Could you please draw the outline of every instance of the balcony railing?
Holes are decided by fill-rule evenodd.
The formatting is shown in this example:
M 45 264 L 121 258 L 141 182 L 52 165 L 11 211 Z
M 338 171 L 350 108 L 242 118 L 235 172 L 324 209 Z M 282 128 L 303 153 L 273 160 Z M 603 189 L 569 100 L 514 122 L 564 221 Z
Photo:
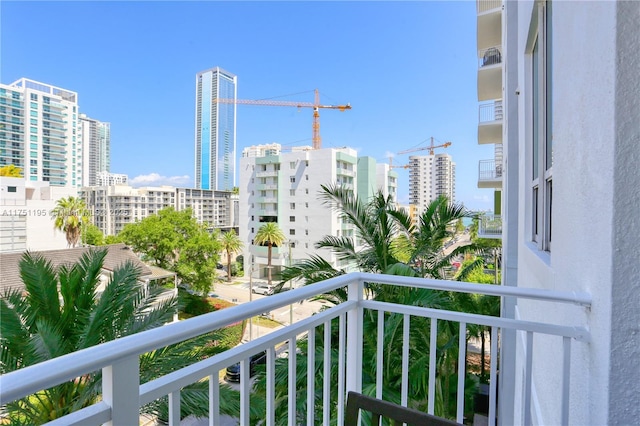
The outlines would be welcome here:
M 533 363 L 531 359 L 555 343 L 561 354 L 557 364 L 561 368 L 557 396 L 563 407 L 557 418 L 545 418 L 551 424 L 569 424 L 569 394 L 579 386 L 570 384 L 571 348 L 590 341 L 589 331 L 580 324 L 557 325 L 369 300 L 365 289 L 371 282 L 416 289 L 427 289 L 537 300 L 540 304 L 549 302 L 575 304 L 590 307 L 591 299 L 588 294 L 550 291 L 363 273 L 352 273 L 231 308 L 203 315 L 93 347 L 0 376 L 0 403 L 5 404 L 96 371 L 102 371 L 102 399 L 51 424 L 77 425 L 106 423 L 134 425 L 139 423 L 139 407 L 168 395 L 169 425 L 180 424 L 181 388 L 204 379 L 209 383 L 209 424 L 220 425 L 220 371 L 240 361 L 240 409 L 237 416 L 241 425 L 249 425 L 252 386 L 249 372 L 251 356 L 266 350 L 266 407 L 263 424 L 343 424 L 347 391 L 361 392 L 363 385 L 363 326 L 365 318 L 373 318 L 373 329 L 367 329 L 367 337 L 377 343 L 375 351 L 375 372 L 371 377 L 377 398 L 381 398 L 386 351 L 384 337 L 386 322 L 397 319 L 398 337 L 402 347 L 398 353 L 402 379 L 397 390 L 402 405 L 407 405 L 410 380 L 423 380 L 428 389 L 427 411 L 432 415 L 435 411 L 437 350 L 430 351 L 420 372 L 409 374 L 410 338 L 415 340 L 415 320 L 427 317 L 429 325 L 420 332 L 421 346 L 436 348 L 439 327 L 452 329 L 451 322 L 457 324 L 457 371 L 466 371 L 467 331 L 472 323 L 491 327 L 488 422 L 495 425 L 498 404 L 514 405 L 514 398 L 523 398 L 523 419 L 500 418 L 502 424 L 531 423 L 532 373 L 546 366 Z M 347 300 L 300 321 L 146 383 L 140 383 L 139 360 L 141 355 L 309 298 L 342 288 L 347 289 Z M 503 332 L 513 330 L 523 334 L 529 343 L 525 352 L 513 354 L 522 358 L 524 373 L 521 381 L 515 381 L 515 372 L 501 372 L 501 379 L 514 380 L 522 389 L 497 395 L 498 355 L 498 342 L 504 342 Z M 275 390 L 276 348 L 284 344 L 287 350 L 287 361 L 280 365 L 288 369 L 287 420 L 275 418 Z M 456 421 L 463 422 L 465 374 L 458 374 L 456 397 Z M 303 374 L 308 379 L 296 381 L 297 374 Z M 307 358 L 297 368 L 295 360 Z M 298 345 L 301 340 L 307 340 L 306 345 Z
M 479 163 L 478 186 L 482 188 L 484 187 L 489 188 L 493 187 L 497 188 L 501 186 L 502 178 L 502 163 L 497 163 L 495 159 L 491 159 L 489 160 L 480 160 Z
M 479 14 L 492 10 L 501 8 L 502 4 L 502 0 L 476 0 L 477 10 L 477 14 Z
M 502 101 L 492 101 L 479 105 L 479 118 L 478 116 L 479 123 L 485 123 L 503 120 L 503 116 Z
M 479 218 L 478 237 L 485 238 L 502 238 L 502 220 L 500 215 L 484 215 Z
M 489 48 L 480 50 L 478 53 L 479 61 L 479 68 L 500 64 L 502 63 L 502 50 L 501 46 L 494 46 Z

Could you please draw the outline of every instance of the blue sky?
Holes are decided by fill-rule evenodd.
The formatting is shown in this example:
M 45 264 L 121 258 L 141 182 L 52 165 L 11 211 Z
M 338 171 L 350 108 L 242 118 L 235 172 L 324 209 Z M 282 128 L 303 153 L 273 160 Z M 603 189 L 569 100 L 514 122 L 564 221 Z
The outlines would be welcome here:
M 352 104 L 351 111 L 321 110 L 320 122 L 323 147 L 349 146 L 381 162 L 388 162 L 388 154 L 428 144 L 431 135 L 439 142 L 452 141 L 447 151 L 457 164 L 457 200 L 474 209 L 490 209 L 491 191 L 477 189 L 477 160 L 493 158 L 492 146 L 477 145 L 478 104 L 476 90 L 476 14 L 474 1 L 416 2 L 21 2 L 0 2 L 1 37 L 1 82 L 6 84 L 25 77 L 78 92 L 80 110 L 92 118 L 111 123 L 111 172 L 128 174 L 135 183 L 193 185 L 195 73 L 218 65 L 238 76 L 238 98 L 245 99 L 269 98 L 313 102 L 313 89 L 319 88 L 322 104 Z M 239 105 L 237 123 L 238 156 L 245 146 L 275 142 L 285 145 L 311 145 L 312 109 Z M 408 201 L 408 170 L 396 169 L 400 176 L 399 201 Z M 407 164 L 407 154 L 394 157 L 394 164 Z

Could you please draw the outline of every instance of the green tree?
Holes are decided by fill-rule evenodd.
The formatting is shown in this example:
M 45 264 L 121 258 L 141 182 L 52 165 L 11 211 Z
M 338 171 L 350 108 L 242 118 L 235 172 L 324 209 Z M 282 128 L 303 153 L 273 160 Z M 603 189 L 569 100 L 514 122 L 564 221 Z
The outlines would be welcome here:
M 104 236 L 101 230 L 97 226 L 92 224 L 87 224 L 84 228 L 81 235 L 83 244 L 95 246 L 99 246 L 104 244 Z
M 230 282 L 231 280 L 231 258 L 232 254 L 239 252 L 243 247 L 243 243 L 237 234 L 231 229 L 230 231 L 223 233 L 220 239 L 221 244 L 223 249 L 226 253 L 227 261 L 227 281 Z
M 217 239 L 217 234 L 213 235 L 208 232 L 205 225 L 197 223 L 191 209 L 177 211 L 170 206 L 136 223 L 127 224 L 117 237 L 160 267 L 175 270 L 180 279 L 190 284 L 194 289 L 205 293 L 210 291 L 215 272 L 215 266 L 219 257 L 220 245 Z
M 56 271 L 50 262 L 38 255 L 26 253 L 20 263 L 20 271 L 26 292 L 8 289 L 0 300 L 0 372 L 3 374 L 118 338 L 161 326 L 171 321 L 176 309 L 176 299 L 162 294 L 163 288 L 151 288 L 147 293 L 138 281 L 141 272 L 130 262 L 115 269 L 100 296 L 96 294 L 106 253 L 106 249 L 93 249 L 82 256 L 78 262 L 70 266 L 62 266 Z M 96 402 L 100 391 L 100 373 L 93 373 L 40 392 L 35 395 L 7 404 L 6 409 L 11 424 L 42 424 Z M 141 382 L 145 382 L 190 364 L 199 357 L 204 344 L 212 339 L 210 335 L 206 335 L 143 355 L 140 361 Z M 204 385 L 197 384 L 187 389 L 188 398 L 183 399 L 183 411 L 203 416 L 208 414 L 208 391 Z M 230 415 L 237 413 L 237 405 L 229 395 L 230 389 L 224 388 L 224 399 L 230 404 L 220 407 Z M 155 403 L 141 410 L 157 412 L 161 404 Z
M 214 277 L 216 276 L 216 266 L 220 249 L 220 244 L 217 229 L 212 235 L 204 226 L 200 226 L 186 238 L 177 251 L 177 259 L 174 267 L 180 279 L 187 283 L 195 290 L 205 294 L 211 290 Z
M 119 236 L 115 235 L 108 235 L 104 237 L 104 243 L 105 245 L 116 244 L 122 242 L 121 238 Z
M 23 172 L 21 168 L 16 166 L 13 164 L 9 164 L 0 168 L 0 176 L 9 177 L 23 177 Z
M 66 239 L 69 247 L 75 247 L 79 241 L 83 226 L 89 223 L 90 213 L 86 206 L 84 200 L 71 196 L 58 200 L 55 207 L 52 211 L 55 229 L 61 230 L 65 233 Z
M 261 226 L 258 230 L 254 238 L 254 243 L 257 245 L 267 245 L 268 249 L 268 285 L 272 285 L 272 273 L 271 269 L 272 265 L 272 246 L 281 246 L 287 238 L 275 222 L 270 222 Z

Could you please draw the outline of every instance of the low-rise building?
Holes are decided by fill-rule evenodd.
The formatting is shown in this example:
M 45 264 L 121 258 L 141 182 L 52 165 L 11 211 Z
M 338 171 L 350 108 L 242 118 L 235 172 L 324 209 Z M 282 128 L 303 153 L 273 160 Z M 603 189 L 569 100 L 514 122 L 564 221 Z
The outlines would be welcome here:
M 6 177 L 0 177 L 0 252 L 6 252 L 30 250 L 49 250 L 66 248 L 68 245 L 64 232 L 54 229 L 54 218 L 52 212 L 58 200 L 71 196 L 76 196 L 77 192 L 74 188 L 50 186 L 49 182 L 24 180 L 24 178 Z

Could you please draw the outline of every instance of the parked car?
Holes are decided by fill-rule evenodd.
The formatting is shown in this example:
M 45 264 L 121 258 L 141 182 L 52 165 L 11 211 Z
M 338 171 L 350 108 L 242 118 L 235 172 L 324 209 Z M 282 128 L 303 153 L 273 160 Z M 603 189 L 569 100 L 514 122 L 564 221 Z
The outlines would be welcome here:
M 263 285 L 256 285 L 252 287 L 252 292 L 256 294 L 268 295 L 272 295 L 274 291 L 274 290 L 273 286 Z
M 254 355 L 250 359 L 250 377 L 254 376 L 256 372 L 256 366 L 259 365 L 266 364 L 266 351 L 263 351 Z M 225 380 L 236 383 L 240 382 L 240 363 L 237 363 L 230 366 L 226 369 Z

